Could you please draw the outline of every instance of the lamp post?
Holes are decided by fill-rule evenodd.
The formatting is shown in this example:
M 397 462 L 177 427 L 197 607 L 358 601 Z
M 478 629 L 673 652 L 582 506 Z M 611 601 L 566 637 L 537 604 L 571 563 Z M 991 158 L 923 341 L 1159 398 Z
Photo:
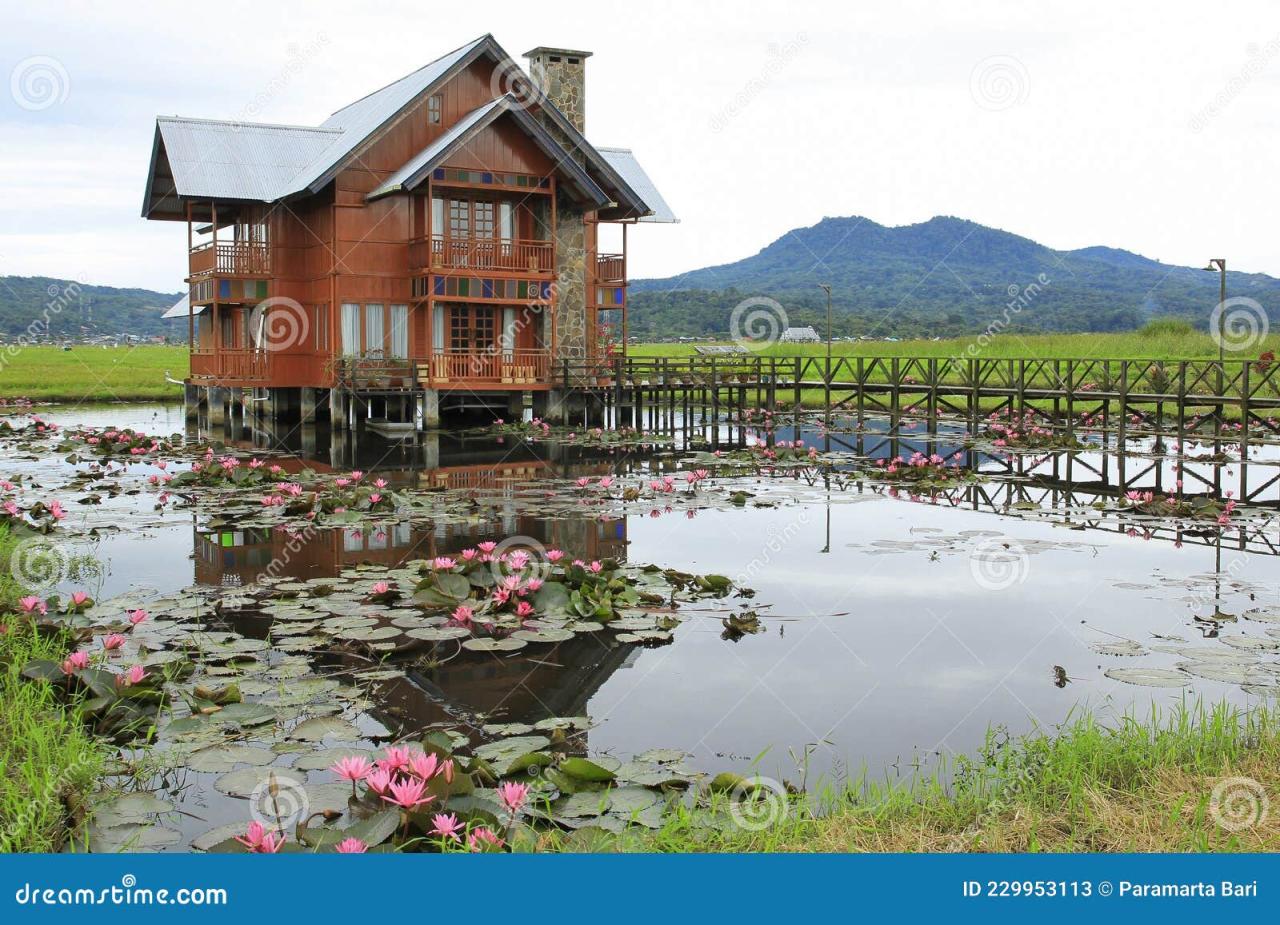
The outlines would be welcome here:
M 824 380 L 824 428 L 829 434 L 830 426 L 830 393 L 831 371 L 832 343 L 832 289 L 831 284 L 819 284 L 819 287 L 825 291 L 827 300 L 826 349 L 826 360 Z
M 1225 258 L 1212 258 L 1204 269 L 1209 272 L 1218 271 L 1220 275 L 1220 300 L 1218 308 L 1218 334 L 1219 360 L 1220 364 L 1224 362 L 1224 350 L 1225 330 L 1224 326 L 1226 294 L 1226 281 L 1227 263 Z

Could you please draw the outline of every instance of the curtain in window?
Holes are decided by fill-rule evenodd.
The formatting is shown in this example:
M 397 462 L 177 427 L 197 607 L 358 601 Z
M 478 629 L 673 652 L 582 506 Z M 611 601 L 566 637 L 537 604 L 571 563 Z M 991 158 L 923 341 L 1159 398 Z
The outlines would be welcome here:
M 446 307 L 437 305 L 434 310 L 432 334 L 432 352 L 435 353 L 443 352 L 445 348 L 445 335 Z
M 372 303 L 364 306 L 365 336 L 365 355 L 372 356 L 385 356 L 386 347 L 384 313 L 383 305 L 379 303 Z
M 399 359 L 407 359 L 409 355 L 408 342 L 408 306 L 403 304 L 392 304 L 390 308 L 390 328 L 389 357 Z
M 356 356 L 360 354 L 360 306 L 353 303 L 343 303 L 341 307 L 342 335 L 342 355 L 347 356 Z
M 501 345 L 504 359 L 510 362 L 513 358 L 517 333 L 516 312 L 515 307 L 503 307 L 503 329 L 501 339 Z

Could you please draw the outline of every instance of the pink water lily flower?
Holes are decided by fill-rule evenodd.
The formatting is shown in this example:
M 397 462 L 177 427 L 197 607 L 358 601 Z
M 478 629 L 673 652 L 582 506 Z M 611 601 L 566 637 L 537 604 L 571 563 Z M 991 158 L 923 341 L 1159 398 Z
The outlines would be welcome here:
M 389 785 L 390 795 L 384 793 L 381 798 L 406 810 L 411 810 L 431 802 L 435 799 L 434 795 L 425 794 L 426 785 L 424 781 L 411 777 L 395 780 Z
M 464 605 L 459 605 L 452 614 L 452 619 L 457 622 L 462 624 L 466 624 L 470 622 L 474 614 L 472 608 Z
M 285 839 L 284 835 L 267 831 L 261 823 L 254 821 L 248 825 L 245 836 L 235 836 L 235 840 L 248 848 L 252 853 L 277 853 L 283 845 Z
M 105 650 L 112 651 L 122 648 L 126 641 L 123 635 L 112 633 L 103 638 L 102 643 Z
M 36 596 L 32 595 L 23 597 L 18 601 L 24 613 L 30 613 L 37 612 L 42 615 L 47 613 L 47 605 L 43 600 Z
M 354 782 L 364 780 L 373 769 L 371 762 L 364 756 L 351 755 L 343 757 L 330 766 L 330 770 L 342 778 Z
M 527 800 L 529 788 L 528 784 L 506 781 L 498 787 L 498 794 L 503 804 L 513 813 L 517 813 Z
M 137 626 L 146 621 L 149 617 L 149 613 L 144 609 L 135 609 L 128 612 L 128 620 L 133 626 Z
M 366 853 L 368 847 L 366 843 L 355 837 L 350 837 L 343 840 L 336 845 L 335 849 L 337 853 Z
M 535 608 L 526 601 L 520 601 L 515 611 L 517 615 L 523 618 L 531 615 L 535 612 Z
M 373 585 L 372 590 L 373 594 L 378 595 L 384 595 L 390 591 L 390 584 L 386 581 L 378 581 Z
M 443 838 L 449 838 L 455 841 L 461 841 L 458 833 L 465 828 L 455 814 L 448 814 L 440 813 L 432 817 L 433 825 L 432 829 L 433 833 Z
M 137 664 L 130 667 L 123 675 L 117 676 L 116 681 L 117 686 L 124 687 L 132 686 L 140 683 L 146 678 L 146 670 L 142 665 Z
M 82 651 L 78 651 L 70 654 L 61 664 L 61 669 L 64 674 L 69 676 L 77 670 L 81 670 L 88 667 L 89 658 L 87 652 Z
M 71 601 L 74 606 L 79 607 L 87 603 L 90 599 L 88 593 L 81 591 L 74 591 L 71 596 Z
M 384 758 L 377 760 L 378 766 L 392 772 L 397 771 L 407 766 L 409 762 L 410 754 L 408 748 L 397 746 L 390 746 L 384 750 Z
M 564 558 L 565 554 L 562 550 L 556 549 L 551 549 L 546 552 L 545 556 L 548 561 L 555 563 Z
M 455 568 L 457 564 L 455 559 L 448 557 L 442 556 L 434 558 L 433 566 L 436 570 L 443 571 L 450 571 Z
M 441 766 L 436 753 L 413 752 L 410 756 L 408 762 L 409 773 L 427 782 L 440 772 Z
M 366 773 L 365 782 L 372 791 L 380 795 L 385 794 L 389 787 L 391 782 L 391 772 L 381 767 L 376 767 Z
M 489 828 L 481 826 L 468 835 L 468 849 L 473 852 L 481 852 L 490 847 L 501 848 L 504 844 L 503 839 L 494 833 Z
M 478 548 L 483 552 L 487 554 L 491 553 L 495 550 L 497 545 L 496 542 L 490 541 L 486 541 L 478 544 Z

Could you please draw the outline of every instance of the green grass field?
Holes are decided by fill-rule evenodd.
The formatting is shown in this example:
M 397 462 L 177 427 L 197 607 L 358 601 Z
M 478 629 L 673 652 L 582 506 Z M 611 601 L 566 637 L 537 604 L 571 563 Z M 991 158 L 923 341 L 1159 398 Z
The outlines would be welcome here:
M 69 351 L 54 347 L 0 348 L 0 398 L 23 398 L 59 402 L 100 401 L 180 401 L 181 387 L 164 381 L 166 371 L 175 379 L 184 379 L 188 371 L 188 355 L 186 346 L 145 346 L 126 348 L 78 346 Z M 972 355 L 967 352 L 976 337 L 944 340 L 841 342 L 832 345 L 837 356 L 936 357 L 975 356 L 979 358 L 1216 359 L 1218 346 L 1207 334 L 1177 330 L 1115 334 L 997 335 Z M 695 344 L 633 344 L 627 352 L 634 357 L 681 357 L 695 354 Z M 751 353 L 766 356 L 823 356 L 826 344 L 776 344 L 755 349 Z M 1280 335 L 1273 335 L 1243 351 L 1227 353 L 1228 360 L 1254 359 L 1267 349 L 1280 353 Z
M 1145 359 L 1174 360 L 1217 359 L 1218 345 L 1209 335 L 1197 332 L 1153 333 L 1129 332 L 1117 334 L 1076 334 L 1022 335 L 1007 333 L 996 336 L 973 354 L 967 352 L 971 344 L 978 344 L 977 336 L 939 340 L 924 340 L 837 342 L 832 345 L 832 353 L 839 356 L 972 357 L 976 358 Z M 635 344 L 628 348 L 629 355 L 637 357 L 681 357 L 695 354 L 695 344 Z M 813 344 L 776 344 L 753 349 L 751 353 L 766 356 L 821 356 L 825 354 L 825 343 Z M 1268 350 L 1280 353 L 1280 335 L 1273 335 L 1244 351 L 1226 353 L 1229 360 L 1251 359 Z
M 57 347 L 0 348 L 0 398 L 28 398 L 33 400 L 62 402 L 99 401 L 181 401 L 182 387 L 165 382 L 166 370 L 175 379 L 184 379 L 188 372 L 188 349 L 184 346 L 146 346 L 107 348 L 97 346 L 76 346 L 67 352 Z

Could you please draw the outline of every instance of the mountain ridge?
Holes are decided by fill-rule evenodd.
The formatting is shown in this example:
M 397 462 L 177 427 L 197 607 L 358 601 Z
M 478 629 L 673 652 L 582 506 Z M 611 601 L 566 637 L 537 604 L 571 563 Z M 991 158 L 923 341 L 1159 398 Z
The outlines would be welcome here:
M 1024 298 L 1014 329 L 1033 331 L 1111 331 L 1136 329 L 1155 315 L 1182 317 L 1204 330 L 1218 298 L 1218 274 L 1162 262 L 1124 249 L 1102 245 L 1059 251 L 1020 235 L 953 216 L 937 216 L 920 223 L 887 227 L 862 216 L 827 217 L 811 226 L 790 230 L 746 258 L 661 279 L 632 280 L 629 318 L 632 334 L 726 334 L 733 306 L 744 297 L 763 296 L 780 301 L 790 323 L 825 325 L 825 297 L 818 284 L 831 283 L 836 335 L 952 335 L 981 330 L 1014 299 Z M 1280 281 L 1267 274 L 1228 272 L 1228 296 L 1248 296 L 1274 305 L 1280 295 Z

